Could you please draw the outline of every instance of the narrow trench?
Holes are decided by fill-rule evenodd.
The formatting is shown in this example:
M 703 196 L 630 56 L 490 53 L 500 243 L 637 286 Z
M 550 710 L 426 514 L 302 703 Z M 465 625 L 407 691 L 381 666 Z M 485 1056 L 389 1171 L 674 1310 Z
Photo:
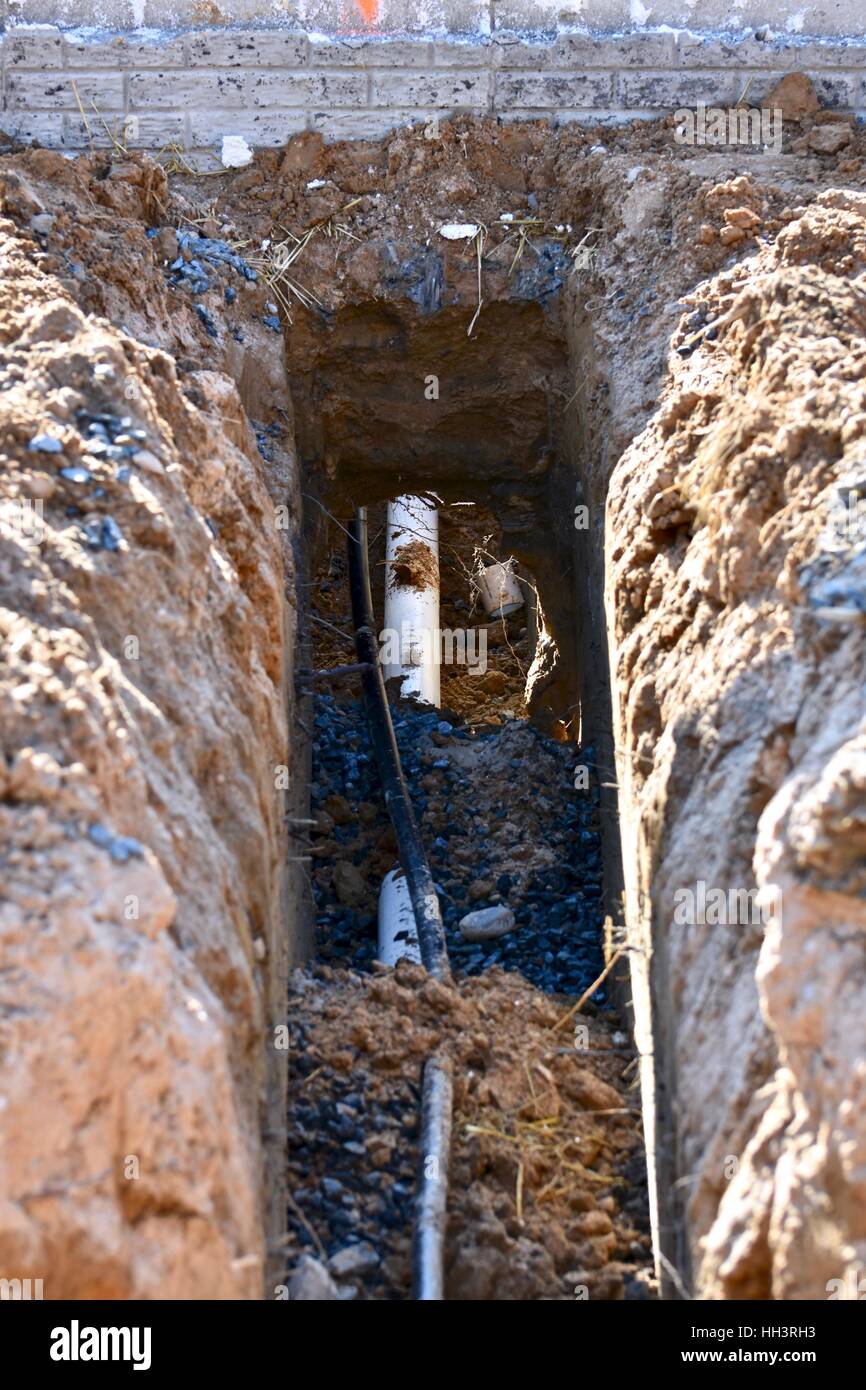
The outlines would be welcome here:
M 399 490 L 382 449 L 340 460 L 339 447 L 321 446 L 325 463 L 308 465 L 307 619 L 313 743 L 309 814 L 302 832 L 310 871 L 315 957 L 292 981 L 294 1079 L 289 1098 L 289 1267 L 310 1254 L 329 1266 L 340 1298 L 402 1300 L 410 1297 L 410 1237 L 417 1170 L 421 1066 L 435 1039 L 451 1036 L 458 1060 L 445 1259 L 445 1298 L 467 1300 L 653 1297 L 651 1245 L 636 1069 L 622 987 L 613 973 L 592 991 L 611 955 L 610 885 L 619 881 L 604 826 L 606 766 L 582 709 L 582 690 L 599 683 L 577 643 L 594 625 L 575 614 L 576 595 L 588 592 L 587 576 L 574 571 L 589 561 L 572 521 L 574 485 L 563 457 L 560 411 L 546 399 L 526 438 L 533 466 L 514 456 L 490 432 L 497 403 L 474 400 L 442 437 L 418 441 L 411 490 L 434 496 L 439 505 L 441 700 L 436 710 L 401 698 L 398 679 L 387 687 L 397 743 L 440 901 L 459 1004 L 453 1017 L 420 968 L 403 962 L 389 971 L 377 961 L 377 901 L 383 877 L 397 864 L 397 842 L 385 808 L 356 674 L 326 675 L 355 661 L 345 531 L 355 505 L 368 506 L 373 602 L 382 643 L 384 623 L 386 501 L 407 488 L 403 458 Z M 505 618 L 486 615 L 474 578 L 482 565 L 512 559 L 520 581 L 522 606 Z M 514 929 L 487 941 L 459 929 L 466 913 L 499 905 L 513 912 Z

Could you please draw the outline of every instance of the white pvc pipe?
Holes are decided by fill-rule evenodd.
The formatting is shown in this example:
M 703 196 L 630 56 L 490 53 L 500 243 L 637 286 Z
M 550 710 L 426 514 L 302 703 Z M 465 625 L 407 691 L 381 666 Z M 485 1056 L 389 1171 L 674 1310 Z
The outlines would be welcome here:
M 517 612 L 524 604 L 524 596 L 518 579 L 514 571 L 513 560 L 502 562 L 496 562 L 478 570 L 474 576 L 474 582 L 486 614 L 492 618 L 502 618 Z
M 436 506 L 411 494 L 388 503 L 386 531 L 385 626 L 383 649 L 384 679 L 402 676 L 401 694 L 435 707 L 440 705 L 438 514 Z
M 382 656 L 384 678 L 402 677 L 401 694 L 438 708 L 440 697 L 438 517 L 437 507 L 416 496 L 404 496 L 388 504 L 386 527 L 385 605 Z M 422 964 L 415 917 L 405 874 L 399 868 L 386 874 L 380 890 L 378 917 L 378 959 L 392 968 L 401 957 Z
M 394 967 L 399 959 L 407 959 L 418 964 L 422 963 L 417 934 L 415 918 L 406 877 L 401 869 L 391 869 L 383 880 L 380 891 L 378 910 L 378 959 L 387 966 Z

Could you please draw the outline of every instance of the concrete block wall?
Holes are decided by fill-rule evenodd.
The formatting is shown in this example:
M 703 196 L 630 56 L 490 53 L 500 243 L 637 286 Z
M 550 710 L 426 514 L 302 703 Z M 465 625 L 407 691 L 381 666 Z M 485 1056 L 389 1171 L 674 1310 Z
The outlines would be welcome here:
M 19 138 L 72 149 L 106 145 L 117 137 L 129 148 L 159 149 L 172 144 L 194 152 L 218 148 L 224 135 L 242 135 L 254 146 L 277 146 L 302 129 L 320 130 L 326 139 L 378 137 L 401 123 L 425 122 L 454 112 L 488 113 L 505 119 L 546 117 L 556 121 L 628 120 L 697 105 L 756 104 L 784 73 L 799 70 L 810 74 L 825 105 L 866 115 L 866 39 L 811 39 L 789 34 L 708 35 L 670 29 L 611 34 L 570 31 L 546 34 L 508 30 L 474 34 L 330 35 L 279 25 L 117 31 L 19 24 L 8 27 L 0 42 L 3 130 Z

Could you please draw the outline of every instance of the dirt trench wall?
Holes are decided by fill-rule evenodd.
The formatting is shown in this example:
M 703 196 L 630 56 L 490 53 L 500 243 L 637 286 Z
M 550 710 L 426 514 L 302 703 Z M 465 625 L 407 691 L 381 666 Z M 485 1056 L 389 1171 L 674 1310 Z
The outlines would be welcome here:
M 857 501 L 866 429 L 863 344 L 866 327 L 866 199 L 862 192 L 825 192 L 812 207 L 790 211 L 776 241 L 688 295 L 660 407 L 614 469 L 607 509 L 608 598 L 625 870 L 633 965 L 644 1024 L 651 1003 L 654 1027 L 644 1029 L 645 1094 L 658 1102 L 654 1135 L 664 1243 L 675 1270 L 670 1287 L 693 1288 L 699 1297 L 796 1299 L 856 1296 L 866 1252 L 866 1165 L 863 821 L 864 609 L 862 524 L 833 529 L 839 497 Z M 746 921 L 728 906 L 720 922 L 694 908 L 700 882 L 727 895 L 759 888 L 764 920 Z M 749 192 L 745 211 L 761 205 Z
M 2 665 L 0 669 L 2 901 L 0 1271 L 5 1278 L 41 1277 L 46 1298 L 256 1298 L 261 1296 L 267 1241 L 282 1213 L 266 1210 L 268 1156 L 262 1134 L 283 1127 L 281 1063 L 272 1046 L 274 1024 L 285 1018 L 286 888 L 283 793 L 275 789 L 275 768 L 291 762 L 286 740 L 293 640 L 291 548 L 276 527 L 264 467 L 234 382 L 224 370 L 178 370 L 169 353 L 143 344 L 157 322 L 173 351 L 194 346 L 191 310 L 161 314 L 162 273 L 149 280 L 144 235 L 148 180 L 117 185 L 128 216 L 96 208 L 113 190 L 52 156 L 33 156 L 2 171 L 0 371 L 2 382 Z M 46 199 L 90 271 L 104 253 L 105 280 L 83 272 L 72 287 L 137 325 L 138 338 L 79 308 L 33 240 L 18 230 Z M 89 421 L 105 418 L 114 434 L 140 429 L 146 437 L 125 467 L 87 453 Z M 283 454 L 282 486 L 291 501 L 291 455 Z

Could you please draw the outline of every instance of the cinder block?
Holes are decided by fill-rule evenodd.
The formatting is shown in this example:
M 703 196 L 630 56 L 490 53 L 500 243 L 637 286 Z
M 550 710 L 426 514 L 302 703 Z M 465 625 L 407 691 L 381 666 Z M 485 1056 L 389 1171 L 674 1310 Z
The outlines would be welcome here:
M 514 106 L 539 110 L 575 107 L 584 108 L 609 105 L 612 93 L 613 81 L 611 72 L 598 71 L 569 74 L 549 70 L 545 72 L 497 72 L 494 107 L 498 113 Z
M 775 63 L 773 51 L 769 43 L 757 40 L 753 34 L 720 38 L 687 32 L 679 32 L 676 36 L 676 46 L 678 65 L 683 69 L 703 68 L 768 67 Z
M 62 112 L 57 112 L 36 114 L 20 111 L 5 113 L 2 123 L 4 130 L 11 136 L 26 143 L 35 140 L 47 148 L 61 148 L 65 144 Z
M 22 109 L 31 111 L 58 110 L 77 110 L 79 100 L 89 118 L 94 109 L 98 112 L 121 112 L 124 107 L 123 78 L 120 73 L 54 72 L 40 73 L 18 70 L 6 74 L 6 110 Z
M 672 110 L 696 106 L 700 101 L 716 107 L 732 105 L 738 98 L 743 85 L 742 75 L 730 70 L 703 70 L 696 72 L 638 72 L 622 71 L 616 74 L 615 98 L 614 104 L 629 108 Z
M 65 65 L 72 68 L 99 68 L 180 67 L 185 65 L 186 59 L 183 39 L 179 36 L 160 36 L 150 40 L 123 34 L 112 35 L 94 41 L 86 35 L 64 34 Z
M 290 110 L 232 111 L 218 111 L 209 110 L 190 112 L 191 143 L 193 147 L 202 147 L 218 143 L 227 135 L 241 135 L 253 146 L 271 147 L 283 144 L 292 136 L 307 128 L 307 112 Z
M 486 38 L 480 37 L 475 40 L 466 40 L 454 39 L 435 42 L 433 46 L 433 61 L 436 67 L 480 68 L 489 68 L 493 63 L 494 45 Z
M 635 33 L 610 37 L 579 34 L 565 34 L 548 43 L 529 43 L 513 35 L 496 35 L 490 46 L 496 68 L 530 68 L 536 70 L 551 68 L 583 69 L 588 67 L 609 69 L 637 67 L 660 68 L 676 66 L 675 34 L 671 33 Z
M 188 35 L 187 48 L 189 65 L 193 67 L 301 67 L 307 64 L 309 44 L 306 34 L 279 29 L 230 29 L 226 30 L 208 30 Z
M 310 123 L 311 129 L 318 131 L 328 143 L 345 139 L 379 139 L 398 128 L 406 126 L 430 126 L 432 138 L 436 138 L 433 129 L 435 121 L 443 115 L 440 111 L 382 109 L 350 112 L 312 112 Z
M 150 72 L 142 71 L 129 74 L 129 96 L 132 109 L 162 108 L 168 110 L 182 110 L 208 108 L 231 108 L 242 107 L 248 103 L 250 74 L 230 71 L 212 72 Z
M 157 150 L 174 143 L 184 145 L 186 141 L 186 121 L 183 113 L 156 112 L 158 113 L 131 113 L 119 122 L 123 143 L 127 148 Z
M 791 68 L 801 67 L 808 71 L 818 68 L 866 69 L 866 39 L 860 38 L 823 43 L 819 41 L 807 42 L 797 45 L 786 46 L 783 56 Z
M 320 35 L 310 40 L 310 64 L 315 67 L 342 67 L 349 66 L 359 68 L 383 67 L 387 68 L 426 67 L 431 66 L 431 42 L 425 37 L 402 39 L 367 37 L 326 39 Z
M 363 72 L 313 72 L 272 72 L 250 73 L 248 77 L 248 91 L 251 104 L 257 107 L 288 107 L 311 106 L 332 107 L 365 106 L 367 102 L 367 75 Z
M 485 108 L 489 98 L 491 74 L 485 71 L 459 73 L 452 70 L 430 73 L 372 73 L 371 101 L 373 105 L 413 109 L 422 107 L 426 108 L 453 109 L 458 107 Z
M 19 25 L 7 32 L 4 45 L 3 59 L 6 69 L 21 68 L 40 70 L 63 66 L 63 39 L 60 31 L 55 25 Z
M 839 67 L 848 68 L 866 66 L 866 40 L 800 41 L 782 35 L 765 41 L 758 40 L 752 33 L 740 38 L 713 38 L 682 31 L 677 36 L 677 49 L 679 64 L 683 68 L 738 66 L 746 68 L 781 69 L 785 71 L 802 71 L 817 67 Z
M 847 111 L 857 106 L 862 79 L 859 73 L 845 73 L 834 70 L 812 70 L 807 73 L 814 85 L 819 100 L 823 106 Z M 759 105 L 764 98 L 789 70 L 755 73 L 754 80 L 749 84 L 744 100 L 745 105 Z M 741 91 L 746 87 L 741 75 Z
M 64 118 L 65 139 L 71 148 L 83 148 L 91 144 L 98 147 L 110 146 L 116 143 L 127 149 L 160 150 L 170 144 L 186 145 L 185 120 L 183 113 L 160 113 L 150 115 L 108 115 L 101 120 L 88 117 L 90 133 L 79 115 L 67 113 Z

